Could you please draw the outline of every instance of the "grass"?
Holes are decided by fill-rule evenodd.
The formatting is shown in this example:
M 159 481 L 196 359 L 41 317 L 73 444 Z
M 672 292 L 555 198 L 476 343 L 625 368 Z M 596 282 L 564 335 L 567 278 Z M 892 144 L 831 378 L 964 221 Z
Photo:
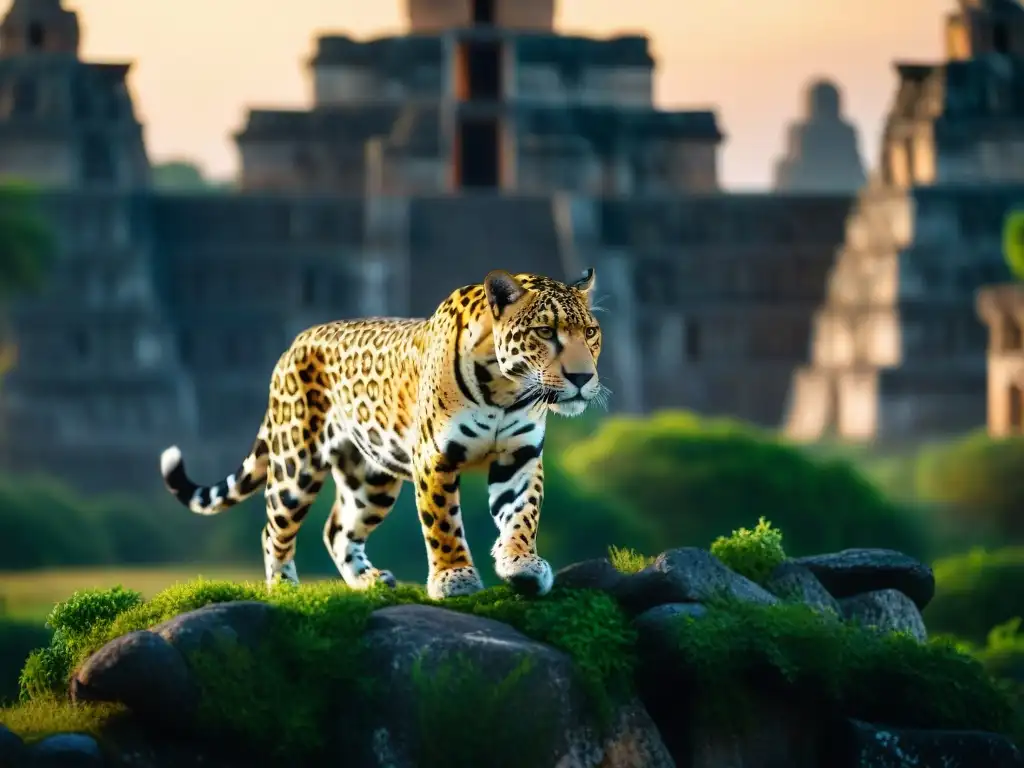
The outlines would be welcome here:
M 360 594 L 336 581 L 277 587 L 269 594 L 262 584 L 199 580 L 173 586 L 146 600 L 137 592 L 119 588 L 85 591 L 56 606 L 48 620 L 54 631 L 50 645 L 31 654 L 22 673 L 23 696 L 38 712 L 50 710 L 55 721 L 67 707 L 56 699 L 65 690 L 72 671 L 91 653 L 113 638 L 208 604 L 238 600 L 266 601 L 276 606 L 265 642 L 253 649 L 238 646 L 208 649 L 190 658 L 203 692 L 198 722 L 211 735 L 231 732 L 252 746 L 278 754 L 301 755 L 322 749 L 333 692 L 356 688 L 373 697 L 374 681 L 365 677 L 361 636 L 372 611 L 389 605 L 431 603 L 421 588 L 401 585 L 393 590 L 378 588 Z M 581 681 L 600 713 L 610 713 L 613 699 L 630 691 L 634 664 L 634 629 L 612 598 L 602 593 L 574 590 L 556 590 L 540 601 L 515 596 L 507 587 L 496 587 L 470 597 L 449 599 L 444 607 L 505 622 L 533 638 L 567 652 L 573 659 Z M 17 709 L 0 711 L 0 720 L 17 723 L 27 717 Z
M 653 556 L 644 555 L 632 549 L 611 546 L 608 551 L 609 560 L 616 569 L 622 573 L 627 574 L 637 573 L 652 564 L 656 558 Z
M 125 709 L 117 705 L 105 704 L 73 705 L 66 701 L 44 699 L 36 701 L 30 701 L 0 710 L 0 719 L 6 727 L 18 734 L 27 743 L 32 743 L 55 733 L 82 733 L 101 740 L 118 724 L 127 720 L 128 714 Z

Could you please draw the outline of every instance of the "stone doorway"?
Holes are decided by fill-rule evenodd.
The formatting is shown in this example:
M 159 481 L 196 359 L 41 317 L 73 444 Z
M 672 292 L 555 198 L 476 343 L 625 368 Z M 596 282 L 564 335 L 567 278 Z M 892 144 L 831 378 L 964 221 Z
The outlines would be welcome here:
M 501 176 L 501 153 L 500 149 L 501 133 L 500 125 L 498 119 L 466 118 L 460 122 L 458 140 L 457 171 L 456 186 L 460 188 L 495 189 L 500 186 Z

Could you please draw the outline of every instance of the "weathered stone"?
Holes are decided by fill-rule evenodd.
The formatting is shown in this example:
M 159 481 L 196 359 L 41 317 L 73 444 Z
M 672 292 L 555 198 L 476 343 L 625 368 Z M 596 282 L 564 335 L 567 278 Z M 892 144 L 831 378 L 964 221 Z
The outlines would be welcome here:
M 83 734 L 70 733 L 50 736 L 29 747 L 29 764 L 34 768 L 102 768 L 105 764 L 104 756 L 98 744 L 92 737 Z
M 821 612 L 841 615 L 840 605 L 810 570 L 803 566 L 790 561 L 781 564 L 772 571 L 764 585 L 766 589 L 781 599 L 801 602 Z
M 459 748 L 463 754 L 480 750 L 480 765 L 486 764 L 494 751 L 515 750 L 523 764 L 564 768 L 625 768 L 674 765 L 641 703 L 629 702 L 615 710 L 610 731 L 602 734 L 585 691 L 580 687 L 572 660 L 560 651 L 529 639 L 505 624 L 432 606 L 407 605 L 386 608 L 373 613 L 367 629 L 366 676 L 386 699 L 370 704 L 362 697 L 345 698 L 332 752 L 343 749 L 354 764 L 398 768 L 417 766 L 421 752 L 435 748 L 429 741 L 436 718 L 469 725 L 461 731 Z
M 74 674 L 70 686 L 70 694 L 73 701 L 96 701 L 121 703 L 140 716 L 163 725 L 185 725 L 193 720 L 199 701 L 199 689 L 183 656 L 162 637 L 149 631 L 137 631 L 114 639 L 90 656 Z
M 935 588 L 934 574 L 931 568 L 915 559 L 895 550 L 862 548 L 843 550 L 835 553 L 796 558 L 790 561 L 809 569 L 835 598 L 840 599 L 868 592 L 889 589 L 897 589 L 909 597 L 919 609 L 923 609 L 934 596 Z
M 604 740 L 604 754 L 597 768 L 675 768 L 676 764 L 663 742 L 659 731 L 640 701 L 635 700 L 619 707 L 616 718 L 609 731 L 614 737 Z M 558 763 L 556 768 L 572 768 L 595 765 L 591 762 L 571 761 L 568 755 Z M 583 732 L 583 739 L 594 739 L 593 732 Z
M 776 604 L 779 599 L 748 579 L 732 571 L 708 551 L 696 548 L 678 548 L 663 553 L 648 567 L 634 574 L 626 575 L 612 593 L 629 613 L 636 615 L 656 606 L 671 603 L 709 602 L 722 597 L 764 604 Z
M 846 619 L 883 632 L 907 632 L 921 642 L 927 641 L 927 632 L 921 615 L 914 603 L 903 593 L 894 589 L 886 589 L 867 593 L 844 599 L 840 601 L 843 614 Z
M 704 616 L 707 612 L 707 608 L 699 603 L 669 603 L 649 609 L 635 618 L 634 622 L 641 644 L 646 646 L 658 643 L 670 642 L 672 634 L 677 623 L 685 617 L 699 618 Z
M 758 696 L 752 693 L 744 705 L 746 710 L 735 715 L 731 724 L 700 724 L 698 719 L 692 717 L 687 720 L 687 738 L 676 743 L 673 755 L 678 763 L 696 768 L 798 768 L 824 766 L 840 768 L 822 759 L 826 746 L 819 714 L 788 701 L 781 701 L 775 696 Z
M 180 615 L 152 628 L 151 632 L 159 635 L 186 657 L 198 651 L 223 650 L 238 645 L 253 649 L 264 641 L 270 616 L 274 610 L 273 606 L 259 601 L 238 601 L 226 603 L 215 603 Z
M 594 589 L 611 592 L 621 583 L 625 575 L 615 568 L 613 564 L 606 558 L 598 558 L 584 561 L 567 566 L 558 571 L 555 578 L 555 584 L 560 587 L 586 589 Z
M 1024 756 L 1017 747 L 1004 736 L 980 731 L 938 731 L 907 729 L 894 729 L 850 719 L 842 750 L 846 753 L 844 765 L 884 768 L 922 768 L 934 766 L 938 768 L 1021 768 L 1024 764 Z
M 16 768 L 24 763 L 27 758 L 27 750 L 25 745 L 19 736 L 0 723 L 0 768 Z

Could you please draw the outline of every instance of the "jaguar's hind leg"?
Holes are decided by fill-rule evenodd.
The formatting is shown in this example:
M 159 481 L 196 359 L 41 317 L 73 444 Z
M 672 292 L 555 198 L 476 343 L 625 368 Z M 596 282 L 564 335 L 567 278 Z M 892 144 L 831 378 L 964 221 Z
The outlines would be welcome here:
M 292 459 L 284 460 L 274 457 L 272 461 L 265 493 L 266 499 L 267 523 L 262 534 L 262 543 L 267 585 L 272 586 L 278 579 L 298 585 L 298 576 L 294 561 L 297 534 L 320 490 L 327 473 L 327 469 L 315 467 L 310 461 L 300 463 Z
M 355 447 L 349 443 L 334 453 L 334 465 L 332 469 L 337 496 L 324 530 L 324 542 L 345 582 L 354 589 L 365 589 L 379 582 L 392 586 L 396 585 L 394 577 L 389 571 L 376 569 L 366 555 L 365 548 L 367 539 L 391 511 L 395 503 L 403 481 L 398 477 L 376 469 L 369 465 Z

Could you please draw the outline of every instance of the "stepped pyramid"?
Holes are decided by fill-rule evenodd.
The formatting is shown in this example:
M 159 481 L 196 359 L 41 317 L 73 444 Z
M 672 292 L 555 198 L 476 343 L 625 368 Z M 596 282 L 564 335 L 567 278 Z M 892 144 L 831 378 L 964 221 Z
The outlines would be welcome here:
M 829 279 L 825 304 L 816 315 L 811 344 L 811 363 L 795 373 L 784 431 L 793 439 L 813 440 L 831 436 L 854 441 L 899 442 L 941 437 L 973 429 L 985 424 L 985 332 L 975 313 L 975 291 L 981 286 L 1007 277 L 1001 253 L 1001 227 L 1006 212 L 1024 199 L 1024 9 L 1014 0 L 963 0 L 946 21 L 947 61 L 934 64 L 896 63 L 899 84 L 884 130 L 879 168 L 859 195 Z

